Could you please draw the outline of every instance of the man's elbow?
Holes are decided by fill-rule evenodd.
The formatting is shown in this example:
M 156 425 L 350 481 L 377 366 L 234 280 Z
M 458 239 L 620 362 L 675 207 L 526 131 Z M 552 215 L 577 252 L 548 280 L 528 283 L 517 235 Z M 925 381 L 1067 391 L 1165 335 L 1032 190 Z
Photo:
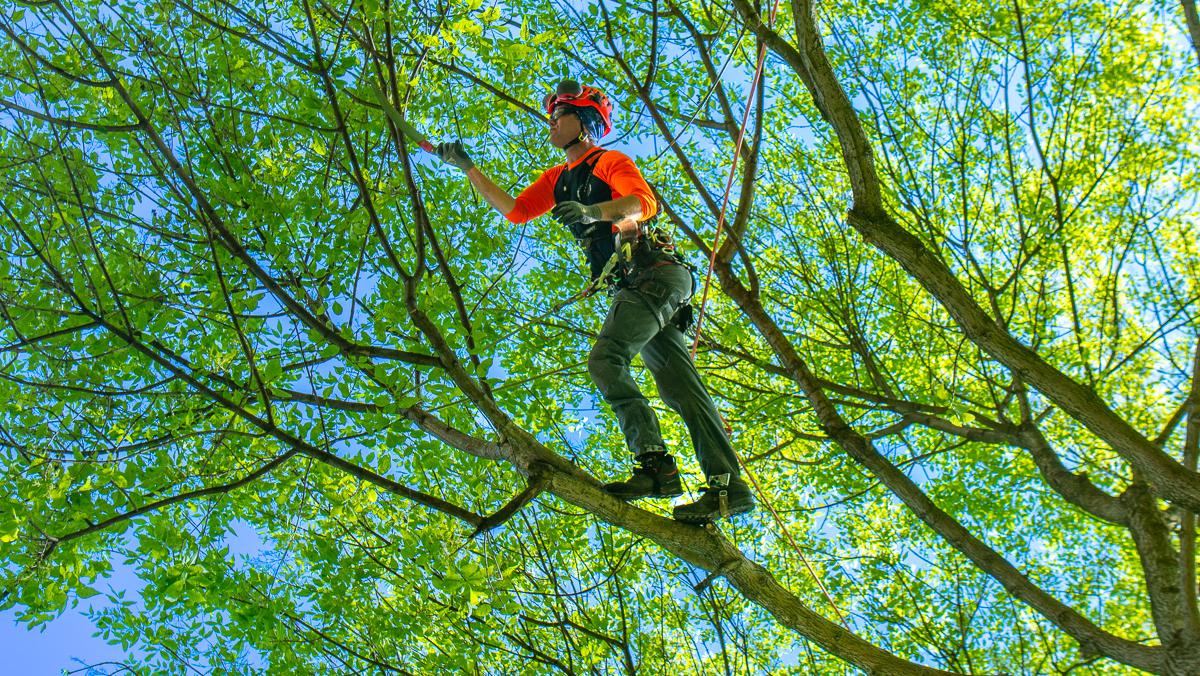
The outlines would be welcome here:
M 642 195 L 637 195 L 638 201 L 638 207 L 639 214 L 635 216 L 636 220 L 642 221 L 650 219 L 657 214 L 657 204 L 655 200 L 652 196 Z

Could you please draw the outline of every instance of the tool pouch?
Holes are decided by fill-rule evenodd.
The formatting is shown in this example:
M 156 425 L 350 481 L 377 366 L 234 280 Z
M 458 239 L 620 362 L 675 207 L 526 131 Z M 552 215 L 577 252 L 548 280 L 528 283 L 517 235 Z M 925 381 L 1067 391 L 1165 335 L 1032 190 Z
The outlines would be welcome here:
M 695 313 L 694 308 L 690 303 L 686 303 L 678 308 L 674 315 L 670 318 L 670 324 L 674 326 L 681 332 L 685 333 L 693 326 L 695 318 Z

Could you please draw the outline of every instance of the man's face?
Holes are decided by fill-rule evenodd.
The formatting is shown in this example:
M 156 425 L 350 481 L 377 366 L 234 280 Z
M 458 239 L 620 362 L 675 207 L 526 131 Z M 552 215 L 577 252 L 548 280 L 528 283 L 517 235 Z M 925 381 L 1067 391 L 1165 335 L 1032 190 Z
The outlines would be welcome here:
M 578 137 L 582 129 L 580 120 L 571 106 L 560 105 L 550 114 L 549 131 L 549 141 L 556 147 L 561 148 L 568 143 Z

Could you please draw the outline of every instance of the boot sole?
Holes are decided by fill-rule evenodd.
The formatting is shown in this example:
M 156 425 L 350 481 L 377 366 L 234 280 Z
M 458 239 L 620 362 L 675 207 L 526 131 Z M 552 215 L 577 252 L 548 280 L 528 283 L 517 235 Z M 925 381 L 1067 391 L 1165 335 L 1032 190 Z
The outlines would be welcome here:
M 629 502 L 645 498 L 674 498 L 684 494 L 684 490 L 681 482 L 675 473 L 671 481 L 658 483 L 658 492 L 634 493 L 623 493 L 618 490 L 612 490 L 607 485 L 602 488 L 605 492 L 612 496 L 624 501 Z M 615 486 L 622 486 L 623 484 L 619 482 Z
M 648 498 L 674 498 L 683 495 L 684 491 L 682 489 L 677 492 L 630 495 L 622 495 L 617 493 L 606 491 L 609 495 L 626 502 L 631 502 Z
M 693 515 L 672 513 L 674 520 L 683 523 L 694 525 L 703 525 L 714 522 L 723 518 L 733 518 L 753 512 L 755 508 L 753 504 L 739 509 L 732 509 L 727 515 L 715 514 L 711 513 L 704 515 Z

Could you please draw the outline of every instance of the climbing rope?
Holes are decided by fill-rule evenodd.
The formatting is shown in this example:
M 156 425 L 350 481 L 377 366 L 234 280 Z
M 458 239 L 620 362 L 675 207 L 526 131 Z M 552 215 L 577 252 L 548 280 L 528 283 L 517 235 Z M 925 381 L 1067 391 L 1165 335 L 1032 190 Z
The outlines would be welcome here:
M 759 41 L 755 71 L 747 94 L 745 107 L 730 166 L 709 260 L 695 326 L 695 336 L 690 353 L 693 361 L 697 353 L 711 280 L 726 218 L 727 208 L 730 200 L 738 162 L 743 145 L 753 99 L 762 77 L 766 53 L 766 43 Z M 776 510 L 766 496 L 754 475 L 741 457 L 735 452 L 735 456 L 742 471 L 749 480 L 760 502 L 766 506 L 783 535 L 800 558 L 808 572 L 835 613 L 842 625 L 846 626 L 846 619 L 812 565 L 802 551 Z M 773 26 L 779 5 L 779 0 L 775 0 L 768 18 L 768 26 Z M 731 431 L 730 426 L 725 422 L 727 431 Z
M 765 60 L 766 44 L 760 41 L 755 72 L 747 95 L 746 104 L 727 178 L 722 205 L 719 213 L 716 231 L 711 251 L 695 327 L 695 336 L 691 350 L 691 356 L 694 360 L 697 352 L 712 275 L 723 229 L 725 224 L 727 208 L 731 197 L 732 187 L 741 150 L 744 144 L 744 138 L 755 92 L 760 81 Z M 769 25 L 772 25 L 780 2 L 776 0 L 769 17 Z
M 842 625 L 846 625 L 845 617 L 815 570 L 796 542 L 777 511 L 766 497 L 757 480 L 744 461 L 735 452 L 735 456 L 743 472 L 749 480 L 761 502 L 765 505 L 788 542 L 796 552 L 810 575 L 817 585 L 825 599 L 833 609 Z

